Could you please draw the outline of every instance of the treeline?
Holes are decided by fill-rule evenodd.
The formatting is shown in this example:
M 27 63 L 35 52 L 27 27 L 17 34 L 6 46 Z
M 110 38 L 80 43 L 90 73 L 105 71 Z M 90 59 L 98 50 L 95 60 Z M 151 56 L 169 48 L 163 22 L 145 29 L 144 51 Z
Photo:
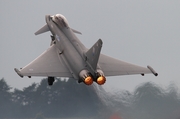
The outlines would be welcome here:
M 139 85 L 133 92 L 125 91 L 127 90 L 122 91 L 118 91 L 111 94 L 106 93 L 105 100 L 106 103 L 109 108 L 105 111 L 107 115 L 104 115 L 104 118 L 109 116 L 110 115 L 114 114 L 119 116 L 119 119 L 180 119 L 180 94 L 175 84 L 171 84 L 165 89 L 154 83 L 149 82 Z
M 22 90 L 14 89 L 14 92 L 10 91 L 11 89 L 12 88 L 8 85 L 4 79 L 0 79 L 0 118 L 33 118 L 38 114 L 40 114 L 47 118 L 74 117 L 92 117 L 92 115 L 97 115 L 98 111 L 103 105 L 95 90 L 93 86 L 88 86 L 81 84 L 77 85 L 77 83 L 72 79 L 66 80 L 56 79 L 56 81 L 53 86 L 48 86 L 47 81 L 47 79 L 43 79 L 40 83 L 40 84 L 33 83 L 33 84 L 27 87 Z
M 0 79 L 0 118 L 33 118 L 37 115 L 42 118 L 42 117 L 49 118 L 89 118 L 87 117 L 98 119 L 180 119 L 180 94 L 177 87 L 173 84 L 169 85 L 169 87 L 165 89 L 153 83 L 148 82 L 140 85 L 132 92 L 124 90 L 120 90 L 112 93 L 108 93 L 100 86 L 95 85 L 89 86 L 82 84 L 77 84 L 75 80 L 71 79 L 67 80 L 56 79 L 56 81 L 52 87 L 47 85 L 47 79 L 43 79 L 39 84 L 34 83 L 27 87 L 22 90 L 14 89 L 15 90 L 10 92 L 11 88 L 4 79 Z

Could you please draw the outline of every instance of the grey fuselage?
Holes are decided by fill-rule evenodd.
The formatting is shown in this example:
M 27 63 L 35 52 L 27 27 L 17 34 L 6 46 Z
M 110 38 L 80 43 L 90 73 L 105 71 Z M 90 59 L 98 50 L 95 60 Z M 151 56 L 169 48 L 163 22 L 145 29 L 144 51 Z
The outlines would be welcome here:
M 96 77 L 96 71 L 91 68 L 86 61 L 85 53 L 87 50 L 87 49 L 80 41 L 75 35 L 71 28 L 69 26 L 65 26 L 65 25 L 60 26 L 56 23 L 54 22 L 50 16 L 51 15 L 46 15 L 46 21 L 49 28 L 51 32 L 55 38 L 56 45 L 59 50 L 59 54 L 61 58 L 62 58 L 64 63 L 67 67 L 75 79 L 79 79 L 79 73 L 83 70 L 87 70 L 91 73 L 94 78 Z M 96 67 L 99 68 L 99 66 Z
M 106 81 L 105 76 L 116 76 L 123 75 L 140 74 L 144 76 L 144 74 L 152 73 L 156 76 L 159 74 L 151 67 L 147 65 L 147 68 L 139 66 L 119 60 L 102 54 L 101 53 L 102 44 L 104 44 L 100 38 L 89 50 L 84 46 L 76 36 L 75 33 L 82 34 L 78 31 L 73 29 L 69 26 L 67 21 L 65 17 L 61 14 L 51 15 L 46 15 L 45 17 L 47 25 L 45 25 L 34 34 L 37 35 L 49 31 L 52 33 L 51 47 L 49 48 L 37 58 L 27 65 L 19 70 L 16 68 L 14 69 L 18 75 L 22 77 L 25 76 L 31 77 L 32 76 L 48 76 L 48 85 L 52 85 L 54 81 L 54 77 L 68 77 L 76 79 L 79 83 L 83 82 L 87 85 L 91 85 L 94 81 L 99 85 L 103 85 Z

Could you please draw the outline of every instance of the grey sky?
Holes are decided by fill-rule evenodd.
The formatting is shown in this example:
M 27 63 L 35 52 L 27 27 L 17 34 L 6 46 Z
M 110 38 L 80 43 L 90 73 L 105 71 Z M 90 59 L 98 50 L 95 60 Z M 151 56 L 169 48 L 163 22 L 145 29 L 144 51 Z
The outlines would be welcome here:
M 45 0 L 20 1 L 0 0 L 0 30 L 1 28 L 0 37 L 1 42 L 0 45 L 0 78 L 4 77 L 8 83 L 13 87 L 21 89 L 24 87 L 29 85 L 33 82 L 40 82 L 40 78 L 31 77 L 31 79 L 27 78 L 21 78 L 15 73 L 13 69 L 23 67 L 38 56 L 49 47 L 50 41 L 50 32 L 35 37 L 34 33 L 45 24 L 45 15 L 49 14 L 53 15 L 59 13 L 64 15 L 67 19 L 71 27 L 82 32 L 82 35 L 77 35 L 82 42 L 89 48 L 100 38 L 103 40 L 103 44 L 102 53 L 118 59 L 142 66 L 151 65 L 159 74 L 158 78 L 151 75 L 147 75 L 143 77 L 140 75 L 126 76 L 112 77 L 108 77 L 104 87 L 109 90 L 126 89 L 131 91 L 138 85 L 144 82 L 150 81 L 159 84 L 164 87 L 166 87 L 171 83 L 175 83 L 180 89 L 180 58 L 179 54 L 180 48 L 180 17 L 179 13 L 180 9 L 180 0 L 158 0 L 154 1 L 148 0 L 136 0 L 138 1 L 120 0 L 107 1 L 101 0 L 97 1 L 71 0 L 62 1 L 62 0 L 53 1 Z

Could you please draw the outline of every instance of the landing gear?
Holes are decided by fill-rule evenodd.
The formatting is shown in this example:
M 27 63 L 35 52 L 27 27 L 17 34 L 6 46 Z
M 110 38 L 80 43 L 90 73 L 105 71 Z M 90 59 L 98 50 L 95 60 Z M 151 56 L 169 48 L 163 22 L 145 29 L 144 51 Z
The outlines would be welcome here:
M 55 81 L 54 77 L 48 77 L 48 82 L 49 86 L 52 86 L 54 81 Z

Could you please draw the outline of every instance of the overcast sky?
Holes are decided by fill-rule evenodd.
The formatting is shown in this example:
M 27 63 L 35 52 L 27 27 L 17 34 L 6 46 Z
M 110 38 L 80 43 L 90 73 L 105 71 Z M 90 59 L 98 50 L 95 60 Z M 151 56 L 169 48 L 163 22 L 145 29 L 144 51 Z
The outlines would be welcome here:
M 50 46 L 50 32 L 35 36 L 34 33 L 45 24 L 45 15 L 49 14 L 52 15 L 59 13 L 64 15 L 67 19 L 71 27 L 82 32 L 82 35 L 77 35 L 79 39 L 83 42 L 85 46 L 89 48 L 100 38 L 103 40 L 103 44 L 102 53 L 118 59 L 142 66 L 151 65 L 159 74 L 158 78 L 150 74 L 143 76 L 139 75 L 125 76 L 108 77 L 107 81 L 103 87 L 108 90 L 115 90 L 120 89 L 132 91 L 137 86 L 142 83 L 150 81 L 160 85 L 164 87 L 168 87 L 168 85 L 173 83 L 180 89 L 180 58 L 179 54 L 180 50 L 180 1 L 178 0 L 135 0 L 113 0 L 109 1 L 99 0 L 93 0 L 89 1 L 81 0 L 58 0 L 54 1 L 46 0 L 33 0 L 29 1 L 19 0 L 20 1 L 1 0 L 0 3 L 0 72 L 0 78 L 4 77 L 10 86 L 16 88 L 21 89 L 29 85 L 34 82 L 40 82 L 40 78 L 33 77 L 30 79 L 26 77 L 20 78 L 14 71 L 14 67 L 19 68 L 24 66 L 41 54 L 45 50 Z

